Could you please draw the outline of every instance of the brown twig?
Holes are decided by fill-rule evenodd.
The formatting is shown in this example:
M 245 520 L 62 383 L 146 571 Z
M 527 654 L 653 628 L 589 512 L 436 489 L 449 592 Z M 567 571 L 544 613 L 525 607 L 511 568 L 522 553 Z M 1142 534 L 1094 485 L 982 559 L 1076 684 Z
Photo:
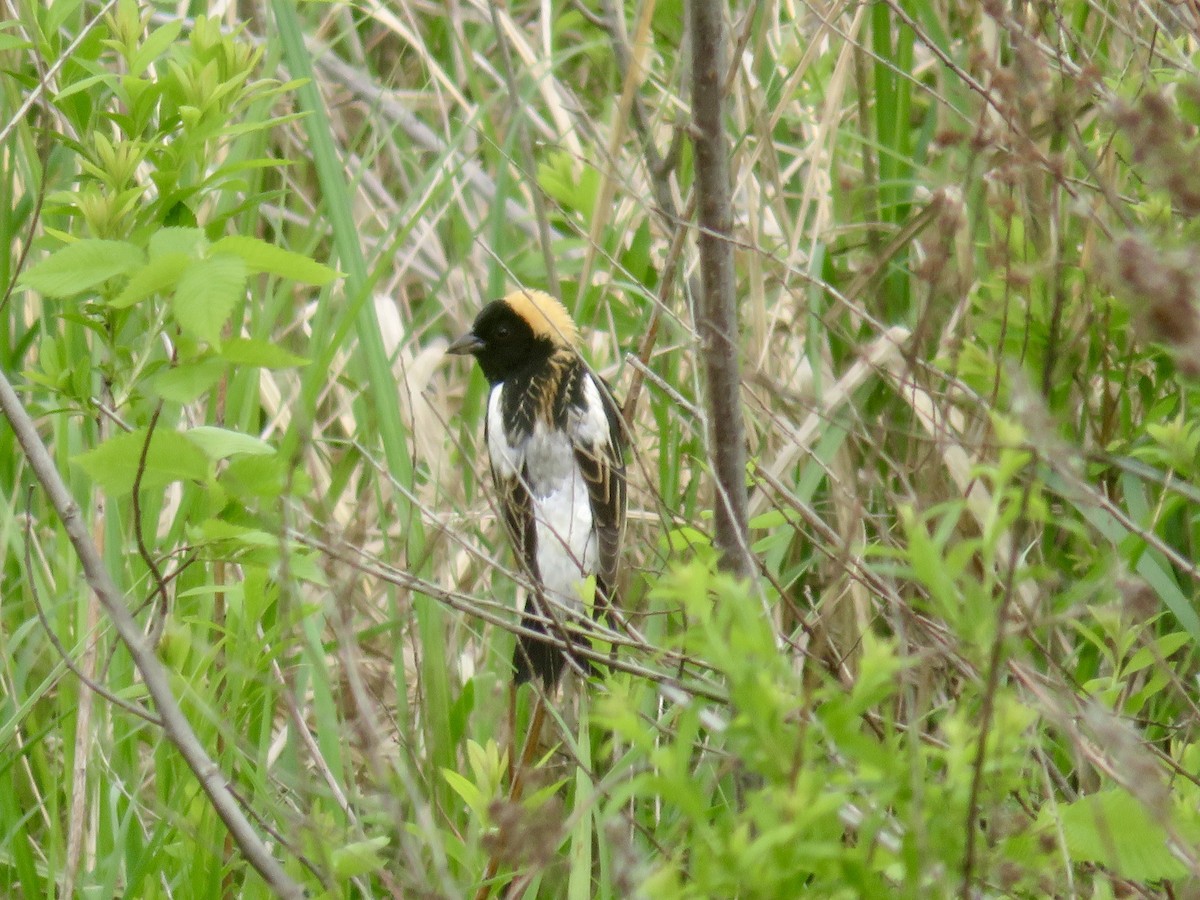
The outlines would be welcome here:
M 748 539 L 748 497 L 745 485 L 746 453 L 742 409 L 734 262 L 731 238 L 733 219 L 728 148 L 724 125 L 723 82 L 725 51 L 725 5 L 695 0 L 688 4 L 688 19 L 692 40 L 692 96 L 699 252 L 702 287 L 696 317 L 700 351 L 704 358 L 708 393 L 709 441 L 717 496 L 714 505 L 715 542 L 722 554 L 722 566 L 744 578 L 750 578 L 754 570 Z
M 579 658 L 601 663 L 610 670 L 625 672 L 658 684 L 663 690 L 705 698 L 717 703 L 728 703 L 728 693 L 714 683 L 703 682 L 692 670 L 702 664 L 699 660 L 678 652 L 653 648 L 643 641 L 634 641 L 585 618 L 577 626 L 578 633 L 643 651 L 655 650 L 655 657 L 667 665 L 673 665 L 692 676 L 687 682 L 624 658 L 612 659 L 609 652 L 596 650 L 586 645 L 576 644 L 566 635 L 548 634 L 513 620 L 502 604 L 489 605 L 459 592 L 447 589 L 404 570 L 388 565 L 355 547 L 351 553 L 297 532 L 288 535 L 299 543 L 366 574 L 434 600 L 452 609 L 466 613 L 479 620 L 499 627 L 516 636 L 526 636 L 570 651 Z M 523 617 L 553 627 L 554 621 L 529 610 Z M 520 576 L 514 573 L 514 579 L 521 583 Z
M 140 500 L 141 486 L 145 473 L 150 445 L 164 404 L 160 400 L 153 411 L 147 429 L 146 437 L 142 445 L 132 487 L 131 502 L 131 509 L 135 539 L 139 554 L 151 574 L 159 600 L 157 616 L 153 617 L 148 640 L 152 648 L 157 645 L 164 629 L 169 609 L 169 598 L 165 579 L 159 566 L 150 553 L 145 541 Z
M 0 371 L 0 409 L 6 417 L 36 476 L 57 514 L 82 566 L 85 579 L 106 610 L 122 642 L 126 645 L 161 718 L 164 734 L 177 749 L 199 782 L 215 810 L 234 837 L 247 861 L 280 897 L 301 898 L 306 894 L 300 884 L 293 880 L 254 830 L 226 783 L 225 776 L 205 750 L 172 691 L 167 673 L 124 603 L 123 597 L 90 537 L 79 506 L 70 493 L 34 423 L 5 374 Z

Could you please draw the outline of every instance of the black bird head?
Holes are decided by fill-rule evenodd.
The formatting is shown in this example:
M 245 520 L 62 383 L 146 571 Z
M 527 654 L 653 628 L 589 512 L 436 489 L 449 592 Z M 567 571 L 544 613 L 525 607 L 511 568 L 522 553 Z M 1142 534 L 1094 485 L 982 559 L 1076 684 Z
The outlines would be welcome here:
M 545 360 L 559 350 L 576 348 L 578 338 L 577 328 L 562 304 L 549 295 L 539 291 L 521 290 L 488 304 L 477 316 L 471 330 L 453 342 L 447 349 L 446 353 L 475 355 L 488 382 L 496 384 L 531 365 Z

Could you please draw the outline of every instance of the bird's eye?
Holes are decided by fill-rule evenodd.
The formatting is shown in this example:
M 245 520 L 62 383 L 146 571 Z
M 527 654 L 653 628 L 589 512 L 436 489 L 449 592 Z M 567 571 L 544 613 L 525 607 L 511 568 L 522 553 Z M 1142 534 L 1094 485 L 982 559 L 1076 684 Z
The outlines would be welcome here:
M 499 339 L 505 339 L 509 337 L 511 333 L 511 329 L 508 325 L 500 324 L 495 331 L 494 336 Z

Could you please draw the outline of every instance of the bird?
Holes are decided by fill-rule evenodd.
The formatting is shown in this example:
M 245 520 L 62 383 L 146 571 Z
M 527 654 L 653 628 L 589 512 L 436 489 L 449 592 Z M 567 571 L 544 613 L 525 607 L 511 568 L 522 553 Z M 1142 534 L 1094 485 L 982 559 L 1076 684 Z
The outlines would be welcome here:
M 617 601 L 618 567 L 626 520 L 625 431 L 618 405 L 607 383 L 589 368 L 580 353 L 580 331 L 563 304 L 545 292 L 521 288 L 483 306 L 469 331 L 447 346 L 447 354 L 473 355 L 490 386 L 483 431 L 493 484 L 510 542 L 530 585 L 521 620 L 529 634 L 519 634 L 512 661 L 516 687 L 537 677 L 548 688 L 557 684 L 568 665 L 589 672 L 591 667 L 568 648 L 588 645 L 577 629 L 566 627 L 584 614 L 583 584 L 595 577 L 594 610 L 612 612 Z

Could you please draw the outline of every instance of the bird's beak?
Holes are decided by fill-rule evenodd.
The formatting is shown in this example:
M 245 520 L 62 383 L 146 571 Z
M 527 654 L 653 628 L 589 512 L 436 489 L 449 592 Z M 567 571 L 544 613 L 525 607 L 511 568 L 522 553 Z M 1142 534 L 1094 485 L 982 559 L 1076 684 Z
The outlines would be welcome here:
M 447 354 L 462 355 L 475 354 L 483 348 L 484 344 L 473 332 L 468 332 L 457 339 L 448 346 L 445 351 Z

